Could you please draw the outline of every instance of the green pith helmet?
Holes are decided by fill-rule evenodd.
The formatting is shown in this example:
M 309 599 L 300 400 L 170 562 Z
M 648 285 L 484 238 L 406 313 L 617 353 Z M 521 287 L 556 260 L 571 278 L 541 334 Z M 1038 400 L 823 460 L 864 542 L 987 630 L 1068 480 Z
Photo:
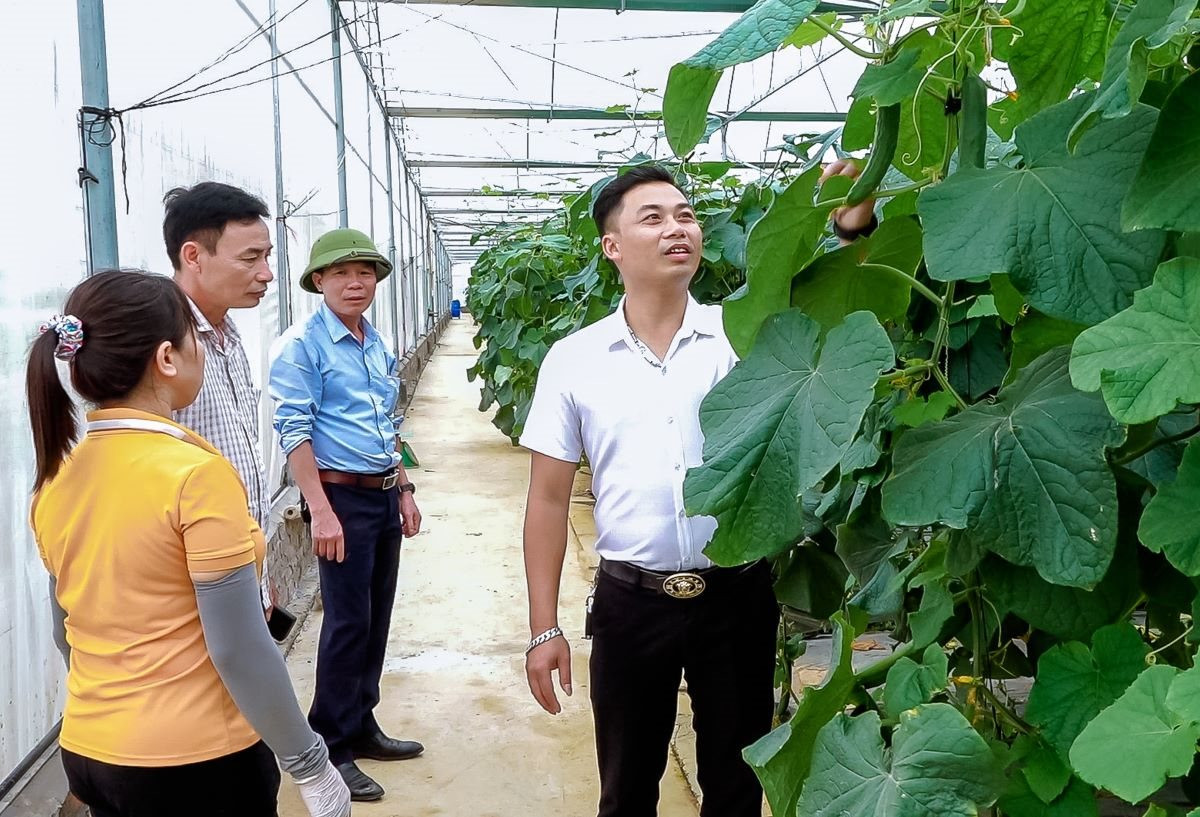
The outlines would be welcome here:
M 312 293 L 320 292 L 313 283 L 313 274 L 339 262 L 352 261 L 366 261 L 375 263 L 377 281 L 381 281 L 392 272 L 392 264 L 386 257 L 379 253 L 370 237 L 357 230 L 345 228 L 330 231 L 319 237 L 311 248 L 309 263 L 300 281 L 301 288 Z

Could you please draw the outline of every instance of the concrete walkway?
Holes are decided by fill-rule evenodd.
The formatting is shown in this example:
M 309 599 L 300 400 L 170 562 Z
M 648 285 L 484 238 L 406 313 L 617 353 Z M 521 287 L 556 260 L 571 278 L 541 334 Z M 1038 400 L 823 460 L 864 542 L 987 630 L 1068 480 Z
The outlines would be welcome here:
M 513 447 L 478 409 L 479 389 L 464 376 L 475 357 L 469 318 L 453 322 L 421 380 L 403 428 L 423 464 L 411 472 L 424 518 L 424 532 L 405 544 L 378 720 L 391 735 L 423 741 L 427 753 L 419 759 L 394 763 L 362 762 L 362 768 L 383 785 L 389 794 L 378 804 L 354 804 L 356 817 L 595 817 L 598 788 L 587 678 L 588 642 L 580 640 L 589 558 L 574 536 L 564 571 L 561 622 L 574 647 L 574 695 L 557 718 L 545 714 L 533 700 L 526 685 L 522 652 L 528 633 L 520 534 L 528 479 L 528 454 Z M 302 706 L 311 700 L 317 638 L 322 616 L 314 610 L 288 661 Z M 671 762 L 662 789 L 660 817 L 696 817 L 694 798 L 676 763 Z M 285 780 L 281 794 L 281 817 L 303 817 L 306 813 L 292 785 Z

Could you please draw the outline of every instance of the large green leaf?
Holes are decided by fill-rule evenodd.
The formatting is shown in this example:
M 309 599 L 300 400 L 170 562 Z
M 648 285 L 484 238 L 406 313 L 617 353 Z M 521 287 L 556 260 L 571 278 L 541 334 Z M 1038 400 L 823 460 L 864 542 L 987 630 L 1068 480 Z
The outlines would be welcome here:
M 1200 72 L 1189 75 L 1168 97 L 1135 180 L 1123 207 L 1122 222 L 1125 229 L 1160 228 L 1181 231 L 1200 230 L 1200 108 Z
M 893 416 L 896 422 L 902 425 L 917 428 L 927 423 L 941 421 L 956 404 L 954 397 L 947 391 L 936 391 L 927 398 L 914 397 L 896 407 L 893 411 Z
M 977 400 L 1000 385 L 1008 367 L 1004 338 L 996 319 L 981 321 L 978 328 L 964 347 L 951 351 L 949 356 L 948 377 L 951 386 L 961 395 L 970 400 Z
M 1073 778 L 1064 793 L 1052 802 L 1046 803 L 1035 795 L 1022 775 L 1014 775 L 1010 780 L 1011 784 L 1009 792 L 1000 800 L 999 805 L 1005 817 L 1097 817 L 1098 811 L 1095 790 L 1077 778 Z
M 1022 168 L 961 169 L 942 183 L 923 190 L 918 207 L 925 230 L 926 259 L 931 277 L 947 282 L 1007 272 L 1031 305 L 1048 315 L 1091 325 L 1127 308 L 1134 293 L 1149 283 L 1165 242 L 1165 233 L 1153 229 L 1125 235 L 1120 226 L 1120 209 L 1152 133 L 1157 116 L 1155 109 L 1140 104 L 1124 119 L 1102 123 L 1085 135 L 1073 156 L 1065 148 L 1066 132 L 1090 97 L 1080 96 L 1040 113 L 1016 129 L 1016 142 L 1025 162 Z
M 946 576 L 924 578 L 913 582 L 913 586 L 924 587 L 919 608 L 910 614 L 908 623 L 911 635 L 909 647 L 913 651 L 925 649 L 939 639 L 943 629 L 954 613 L 954 600 L 947 586 Z
M 818 44 L 829 36 L 826 29 L 841 30 L 842 24 L 835 11 L 819 15 L 815 15 L 797 27 L 795 31 L 785 39 L 783 45 L 790 46 L 800 49 Z M 818 19 L 822 25 L 818 25 Z
M 919 63 L 923 54 L 923 49 L 917 47 L 903 48 L 895 58 L 885 63 L 872 63 L 867 66 L 851 94 L 855 98 L 868 97 L 874 100 L 875 104 L 882 107 L 902 102 L 915 94 L 925 73 L 925 67 Z
M 1100 583 L 1090 590 L 1051 584 L 1043 580 L 1034 569 L 1016 566 L 994 556 L 985 559 L 980 565 L 980 571 L 989 597 L 999 608 L 1008 610 L 1034 627 L 1062 639 L 1085 639 L 1099 627 L 1121 621 L 1139 600 L 1138 569 L 1133 547 L 1119 545 L 1109 569 Z
M 743 756 L 759 778 L 773 813 L 779 815 L 793 814 L 802 787 L 809 774 L 815 745 L 820 729 L 843 710 L 855 683 L 852 661 L 852 644 L 855 634 L 839 613 L 832 616 L 833 634 L 831 666 L 820 686 L 806 688 L 792 718 L 744 750 Z
M 1162 442 L 1169 437 L 1174 438 L 1194 427 L 1196 423 L 1195 413 L 1178 411 L 1164 416 L 1154 423 L 1150 423 L 1141 443 L 1147 444 L 1154 440 L 1158 445 L 1137 459 L 1124 465 L 1124 468 L 1138 475 L 1158 489 L 1176 479 L 1187 442 Z M 1133 426 L 1123 448 L 1128 449 L 1135 430 L 1147 427 Z
M 1070 147 L 1073 151 L 1084 133 L 1099 120 L 1123 117 L 1135 109 L 1147 81 L 1151 51 L 1164 45 L 1184 30 L 1192 13 L 1196 8 L 1198 0 L 1140 0 L 1131 9 L 1128 16 L 1109 49 L 1100 86 L 1087 110 L 1072 129 L 1069 136 Z
M 819 0 L 760 0 L 712 41 L 690 58 L 672 68 L 668 78 L 663 104 L 664 126 L 669 144 L 677 156 L 683 157 L 692 150 L 704 135 L 708 107 L 723 70 L 775 51 L 819 5 Z
M 1024 296 L 1015 288 L 1007 274 L 991 275 L 989 281 L 997 311 L 1004 322 L 1009 325 L 1015 325 L 1021 316 L 1025 306 Z
M 1143 513 L 1139 528 L 1139 539 L 1151 550 L 1164 553 L 1171 564 L 1190 577 L 1200 576 L 1200 525 L 1196 524 L 1195 515 L 1200 492 L 1200 439 L 1191 441 L 1186 450 L 1176 480 L 1169 484 L 1161 486 Z
M 1025 752 L 1021 769 L 1021 774 L 1026 780 L 1031 790 L 1046 803 L 1052 802 L 1063 794 L 1073 777 L 1071 769 L 1067 766 L 1064 758 L 1045 742 L 1027 735 L 1018 738 L 1016 744 L 1023 744 Z
M 823 344 L 819 325 L 796 309 L 769 317 L 751 351 L 701 403 L 700 419 L 705 438 L 704 463 L 688 473 L 683 490 L 688 513 L 716 516 L 720 526 L 705 552 L 719 564 L 740 564 L 780 552 L 797 540 L 802 524 L 799 497 L 819 482 L 838 463 L 857 434 L 880 374 L 894 363 L 894 350 L 881 326 L 871 313 L 857 312 L 829 332 Z
M 859 589 L 850 603 L 871 615 L 889 615 L 899 610 L 903 599 L 903 587 L 897 579 L 898 571 L 890 559 L 904 550 L 907 543 L 906 538 L 897 536 L 891 527 L 880 517 L 878 492 L 872 491 L 863 503 L 846 522 L 836 528 L 836 553 L 857 581 Z
M 948 686 L 948 659 L 940 644 L 932 644 L 925 650 L 920 663 L 906 656 L 900 658 L 888 672 L 883 694 L 885 708 L 890 718 L 897 719 L 902 712 L 928 702 L 932 695 Z
M 1167 696 L 1166 705 L 1182 719 L 1200 722 L 1200 668 L 1194 667 L 1178 675 L 1172 683 Z
M 994 403 L 979 404 L 945 421 L 909 431 L 902 436 L 893 454 L 894 472 L 883 488 L 883 516 L 896 525 L 927 525 L 941 523 L 957 529 L 972 528 L 978 540 L 1009 561 L 1032 567 L 1049 582 L 1091 588 L 1104 576 L 1115 549 L 1117 524 L 1115 483 L 1105 457 L 1105 449 L 1121 440 L 1121 431 L 1098 399 L 1070 387 L 1066 349 L 1055 349 L 1028 366 L 1013 384 L 1002 389 Z
M 1018 321 L 1012 332 L 1012 349 L 1009 379 L 1031 362 L 1049 350 L 1059 346 L 1070 345 L 1085 327 L 1076 323 L 1046 316 L 1036 312 L 1031 312 Z
M 1012 21 L 1023 33 L 1012 45 L 1008 63 L 1019 89 L 1018 106 L 1022 112 L 1021 119 L 1066 99 L 1084 77 L 1097 77 L 1101 74 L 1109 24 L 1108 3 L 1104 0 L 1026 0 L 1021 12 L 1013 16 Z
M 674 65 L 670 70 L 663 102 L 664 127 L 669 143 L 679 156 L 685 156 L 705 137 L 708 121 L 708 107 L 721 76 L 721 71 L 701 66 L 691 65 L 685 62 Z
M 1087 724 L 1120 697 L 1146 667 L 1145 658 L 1150 649 L 1131 625 L 1122 622 L 1097 630 L 1092 637 L 1092 647 L 1073 640 L 1053 647 L 1039 658 L 1036 680 L 1030 692 L 1025 717 L 1040 728 L 1047 742 L 1057 750 L 1063 759 L 1067 759 L 1072 745 Z
M 828 329 L 838 324 L 850 313 L 862 310 L 870 311 L 883 323 L 905 315 L 911 296 L 911 283 L 896 272 L 909 276 L 914 275 L 921 258 L 921 229 L 911 217 L 885 220 L 875 233 L 869 237 L 820 256 L 806 267 L 791 282 L 791 305 L 800 309 Z
M 788 561 L 774 588 L 777 600 L 781 603 L 818 619 L 825 619 L 841 608 L 848 571 L 836 556 L 812 545 L 806 545 L 793 549 L 788 555 Z
M 797 813 L 809 817 L 972 817 L 995 800 L 997 792 L 996 760 L 986 743 L 957 709 L 947 704 L 929 704 L 904 712 L 893 735 L 890 754 L 881 737 L 879 715 L 873 711 L 857 717 L 838 715 L 820 731 L 812 763 L 812 772 L 799 800 Z
M 863 150 L 872 145 L 875 117 L 873 101 L 870 97 L 865 96 L 853 101 L 847 111 L 845 122 L 842 129 L 842 146 L 844 150 L 852 151 Z
M 1148 421 L 1171 411 L 1178 402 L 1189 403 L 1200 402 L 1200 299 L 1200 259 L 1179 258 L 1160 265 L 1152 286 L 1136 294 L 1133 306 L 1108 320 L 1083 332 L 1074 343 L 1071 362 L 1072 381 L 1079 388 L 1090 391 L 1100 389 L 1113 416 L 1125 423 L 1135 424 Z
M 770 315 L 788 309 L 792 279 L 814 250 L 824 230 L 831 208 L 814 206 L 816 184 L 821 172 L 819 168 L 815 168 L 792 181 L 784 191 L 777 196 L 765 215 L 755 223 L 748 236 L 746 249 L 747 265 L 746 284 L 736 293 L 723 301 L 723 322 L 731 344 L 742 358 L 748 355 L 763 321 Z
M 1117 701 L 1103 711 L 1083 729 L 1070 750 L 1070 762 L 1082 779 L 1096 786 L 1105 788 L 1129 802 L 1138 802 L 1157 791 L 1169 777 L 1181 777 L 1191 768 L 1200 736 L 1200 723 L 1193 713 L 1183 716 L 1168 705 L 1168 694 L 1179 673 L 1178 668 L 1158 663 L 1145 669 Z

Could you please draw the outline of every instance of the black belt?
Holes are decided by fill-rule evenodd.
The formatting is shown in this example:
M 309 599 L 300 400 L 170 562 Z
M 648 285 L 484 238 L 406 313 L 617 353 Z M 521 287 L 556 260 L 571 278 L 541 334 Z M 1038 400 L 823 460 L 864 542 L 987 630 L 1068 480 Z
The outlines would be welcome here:
M 760 561 L 747 566 L 730 568 L 716 567 L 690 571 L 669 572 L 648 570 L 626 562 L 601 560 L 599 570 L 620 582 L 678 599 L 688 599 L 697 597 L 707 591 L 714 591 L 734 580 L 744 577 L 764 564 Z

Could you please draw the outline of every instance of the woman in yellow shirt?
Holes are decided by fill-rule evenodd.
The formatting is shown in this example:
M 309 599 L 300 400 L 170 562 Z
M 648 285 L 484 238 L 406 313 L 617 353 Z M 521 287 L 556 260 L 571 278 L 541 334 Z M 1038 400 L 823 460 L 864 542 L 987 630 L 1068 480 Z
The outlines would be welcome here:
M 72 291 L 63 314 L 52 317 L 31 349 L 26 386 L 36 455 L 36 480 L 30 519 L 41 556 L 49 571 L 56 640 L 68 661 L 67 696 L 60 742 L 70 789 L 99 817 L 170 815 L 274 817 L 280 777 L 275 758 L 295 779 L 313 817 L 343 817 L 350 814 L 349 792 L 330 762 L 323 740 L 308 727 L 259 607 L 257 588 L 264 546 L 262 534 L 248 512 L 246 493 L 233 467 L 204 439 L 167 418 L 194 400 L 203 379 L 204 359 L 187 299 L 171 279 L 136 271 L 112 271 L 91 277 Z M 86 433 L 78 445 L 74 407 L 58 376 L 56 360 L 66 362 L 75 391 L 97 409 L 87 414 Z

